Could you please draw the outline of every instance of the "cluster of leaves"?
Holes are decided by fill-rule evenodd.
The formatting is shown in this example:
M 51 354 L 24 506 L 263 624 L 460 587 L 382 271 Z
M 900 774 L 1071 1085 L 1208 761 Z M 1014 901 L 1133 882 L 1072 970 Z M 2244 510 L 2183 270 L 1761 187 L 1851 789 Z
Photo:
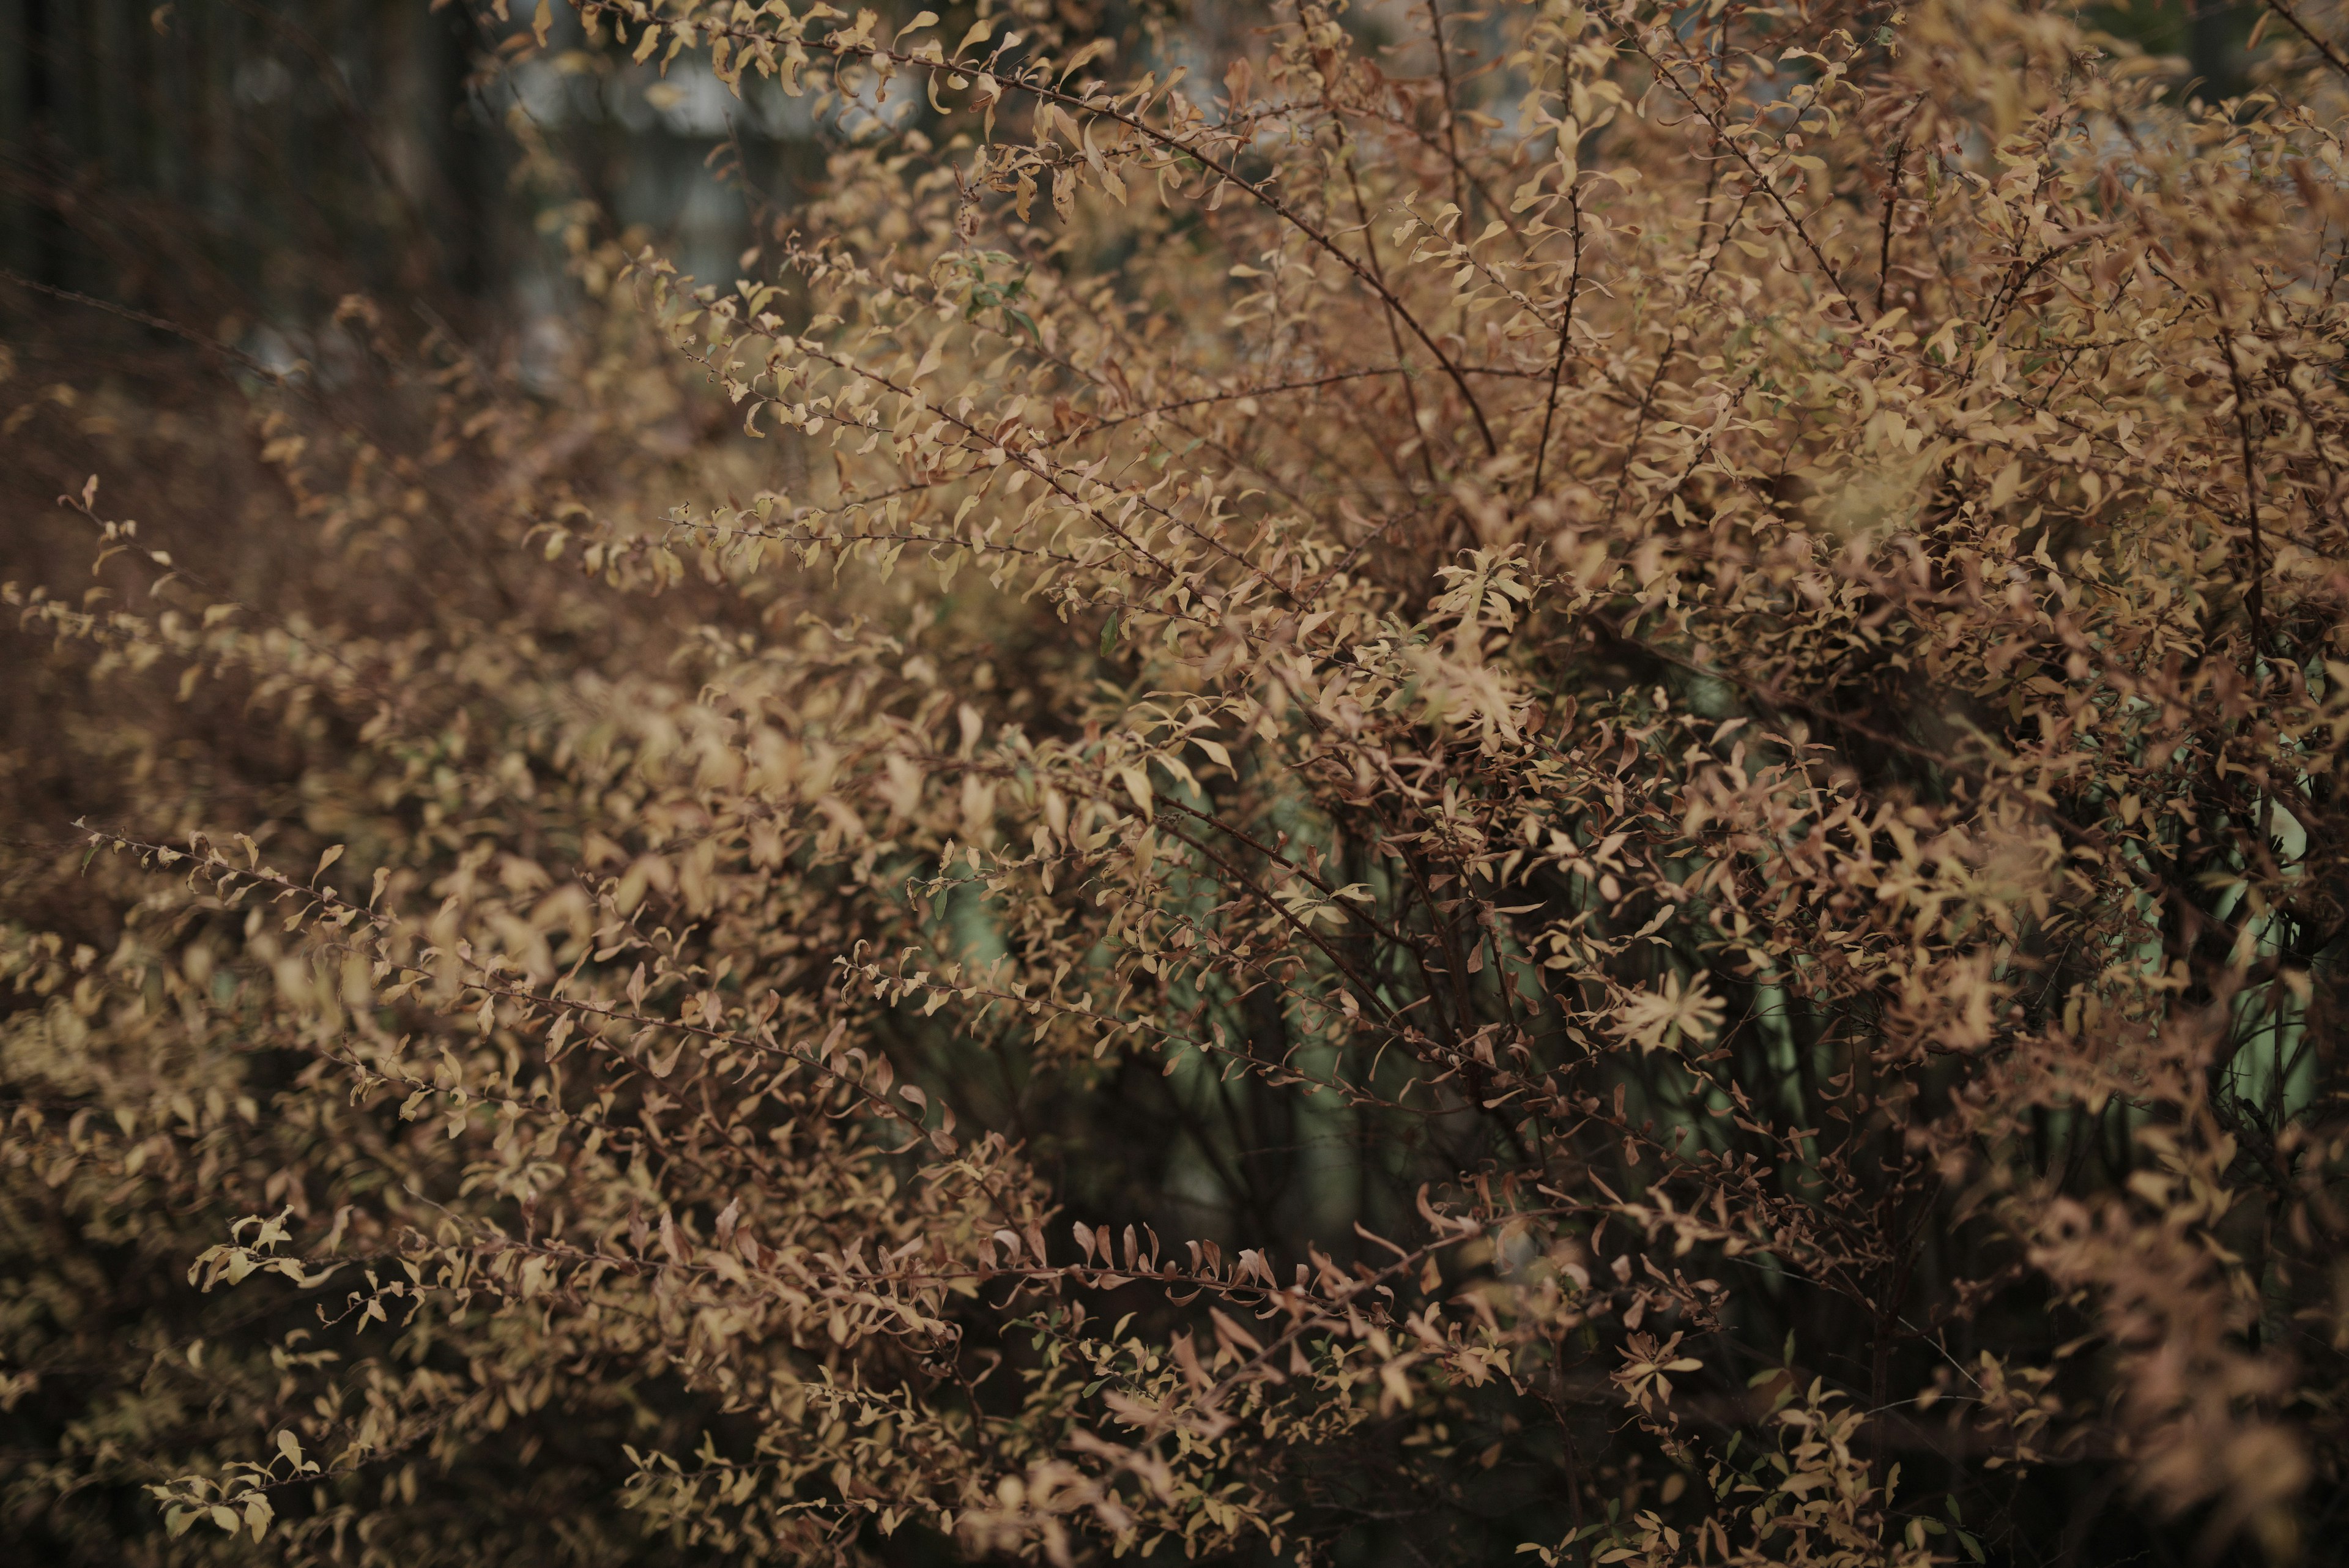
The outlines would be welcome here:
M 2305 1552 L 2342 1535 L 2349 1315 L 2340 955 L 2349 915 L 2349 629 L 2345 61 L 2313 7 L 2276 5 L 2248 97 L 2187 100 L 2165 64 L 2027 3 L 1423 5 L 1379 50 L 1339 5 L 1287 5 L 1216 82 L 980 13 L 891 22 L 776 0 L 578 0 L 588 48 L 925 115 L 869 121 L 730 287 L 601 236 L 584 203 L 560 203 L 585 332 L 565 388 L 542 396 L 449 336 L 398 341 L 365 300 L 340 313 L 341 377 L 239 374 L 285 519 L 264 548 L 116 515 L 96 481 L 65 503 L 100 542 L 97 587 L 10 584 L 36 699 L 86 768 L 76 849 L 11 847 L 0 1042 L 0 1389 L 28 1458 L 0 1492 L 12 1528 L 91 1560 L 453 1562 L 1196 1558 L 1827 1565 Z M 544 5 L 502 63 L 548 44 Z

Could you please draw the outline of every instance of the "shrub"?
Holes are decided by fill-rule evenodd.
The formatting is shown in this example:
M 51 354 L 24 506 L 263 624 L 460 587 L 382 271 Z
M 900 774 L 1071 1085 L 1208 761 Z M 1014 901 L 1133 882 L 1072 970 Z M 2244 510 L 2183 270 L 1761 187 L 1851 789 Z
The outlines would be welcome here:
M 2280 2 L 2247 98 L 2187 101 L 2162 63 L 2029 5 L 1423 7 L 1381 51 L 1337 7 L 1289 7 L 1216 79 L 1017 37 L 1001 20 L 584 0 L 571 70 L 697 58 L 738 88 L 925 107 L 834 146 L 821 197 L 778 217 L 740 281 L 686 279 L 566 198 L 574 359 L 551 384 L 354 297 L 295 375 L 226 365 L 268 483 L 211 520 L 166 488 L 189 441 L 91 391 L 119 468 L 65 498 L 101 544 L 95 587 L 22 577 L 5 944 L 6 1530 L 59 1561 L 931 1561 L 967 1557 L 1910 1565 L 2336 1551 L 2349 1311 L 2337 1025 L 2348 829 L 2334 770 L 2349 722 L 2343 569 L 2342 52 Z M 560 187 L 561 151 L 519 119 L 533 178 Z M 83 816 L 69 856 L 35 829 Z

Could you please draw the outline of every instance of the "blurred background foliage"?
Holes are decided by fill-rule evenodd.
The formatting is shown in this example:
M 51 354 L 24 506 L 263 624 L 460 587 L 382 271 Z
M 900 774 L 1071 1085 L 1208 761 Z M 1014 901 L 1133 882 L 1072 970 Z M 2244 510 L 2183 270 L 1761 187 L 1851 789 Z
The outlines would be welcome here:
M 513 75 L 482 74 L 497 49 L 496 18 L 469 5 L 347 0 L 0 0 L 0 265 L 52 286 L 99 290 L 129 306 L 295 325 L 360 286 L 524 305 L 533 315 L 561 308 L 529 208 L 507 199 L 514 159 L 503 120 L 516 106 L 561 143 L 586 193 L 620 227 L 639 227 L 691 273 L 712 276 L 751 242 L 756 202 L 797 200 L 818 171 L 827 133 L 769 85 L 737 102 L 703 68 L 687 67 L 671 79 L 605 52 L 533 60 Z M 2221 96 L 2244 89 L 2250 33 L 2263 7 L 2248 0 L 2124 0 L 2085 9 L 2094 26 L 2176 61 L 2182 76 Z M 1010 6 L 1028 28 L 1210 59 L 1254 20 L 1231 0 L 1046 0 Z M 1371 41 L 1402 30 L 1392 5 L 1363 7 L 1350 21 Z M 579 44 L 577 20 L 564 8 L 554 36 Z M 949 25 L 974 6 L 946 6 Z

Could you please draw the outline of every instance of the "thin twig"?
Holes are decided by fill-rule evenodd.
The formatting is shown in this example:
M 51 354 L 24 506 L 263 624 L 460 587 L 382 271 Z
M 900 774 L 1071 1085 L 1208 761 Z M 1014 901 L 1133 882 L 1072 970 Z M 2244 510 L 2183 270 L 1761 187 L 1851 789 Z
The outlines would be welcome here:
M 1683 84 L 1669 64 L 1658 58 L 1636 34 L 1631 35 L 1632 47 L 1692 107 L 1714 131 L 1718 145 L 1726 145 L 1733 152 L 1762 192 L 1775 204 L 1808 251 L 1830 291 L 1830 299 L 1857 324 L 1857 315 L 1837 273 L 1798 214 L 1785 198 L 1755 165 L 1737 139 L 1729 136 L 1717 115 Z
M 2315 48 L 2324 59 L 2344 77 L 2349 77 L 2349 62 L 2337 48 L 2319 36 L 2282 0 L 2262 0 L 2269 9 L 2281 17 Z
M 1885 311 L 1885 296 L 1889 279 L 1889 270 L 1896 214 L 1899 202 L 1899 183 L 1908 149 L 1908 142 L 1905 136 L 1895 147 L 1888 181 L 1882 221 L 1878 284 L 1875 294 L 1875 311 L 1879 317 Z
M 1583 256 L 1582 224 L 1578 191 L 1569 190 L 1568 194 L 1571 217 L 1572 266 L 1558 338 L 1558 345 L 1549 380 L 1542 431 L 1528 499 L 1540 493 L 1557 406 L 1558 388 L 1568 355 L 1576 304 L 1578 294 Z
M 21 287 L 109 314 L 130 322 L 170 334 L 232 361 L 273 382 L 284 382 L 288 373 L 280 371 L 210 336 L 163 318 L 86 294 L 31 279 L 0 266 L 0 278 Z
M 2245 594 L 2255 657 L 2270 657 L 2271 651 L 2264 616 L 2263 587 L 2265 556 L 2259 514 L 2260 502 L 2255 442 L 2251 429 L 2248 390 L 2243 379 L 2232 333 L 2220 312 L 2218 329 L 2225 352 L 2233 391 L 2245 492 L 2244 509 L 2251 553 L 2250 576 Z M 2220 311 L 2219 302 L 2213 297 L 2213 311 Z
M 1464 226 L 1469 215 L 1468 193 L 1463 182 L 1463 170 L 1457 147 L 1455 91 L 1444 32 L 1444 18 L 1438 0 L 1428 0 L 1427 6 L 1431 31 L 1444 96 L 1445 144 L 1452 168 L 1454 203 L 1461 211 Z

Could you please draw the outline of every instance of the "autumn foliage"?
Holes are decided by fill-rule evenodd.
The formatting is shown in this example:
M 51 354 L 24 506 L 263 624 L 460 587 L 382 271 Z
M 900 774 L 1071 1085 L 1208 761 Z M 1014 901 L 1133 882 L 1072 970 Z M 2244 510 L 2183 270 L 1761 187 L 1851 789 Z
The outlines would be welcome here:
M 0 385 L 13 441 L 92 453 L 97 477 L 11 517 L 0 944 L 0 1535 L 50 1563 L 1485 1563 L 1817 1565 L 2336 1560 L 2349 1532 L 2349 1117 L 2339 1040 L 2349 904 L 2349 400 L 2343 380 L 2349 67 L 2332 6 L 2271 6 L 2246 96 L 2218 102 L 2069 11 L 1989 1 L 1274 7 L 1227 51 L 1106 49 L 1011 15 L 847 16 L 821 5 L 583 0 L 564 71 L 707 68 L 742 93 L 916 108 L 835 142 L 817 197 L 772 208 L 740 278 L 692 278 L 605 227 L 543 126 L 512 126 L 578 297 L 565 363 L 551 380 L 382 300 L 349 298 L 290 373 L 218 345 L 169 348 L 206 389 L 161 424 L 99 366 L 62 400 L 21 374 Z M 564 47 L 518 11 L 491 75 Z

